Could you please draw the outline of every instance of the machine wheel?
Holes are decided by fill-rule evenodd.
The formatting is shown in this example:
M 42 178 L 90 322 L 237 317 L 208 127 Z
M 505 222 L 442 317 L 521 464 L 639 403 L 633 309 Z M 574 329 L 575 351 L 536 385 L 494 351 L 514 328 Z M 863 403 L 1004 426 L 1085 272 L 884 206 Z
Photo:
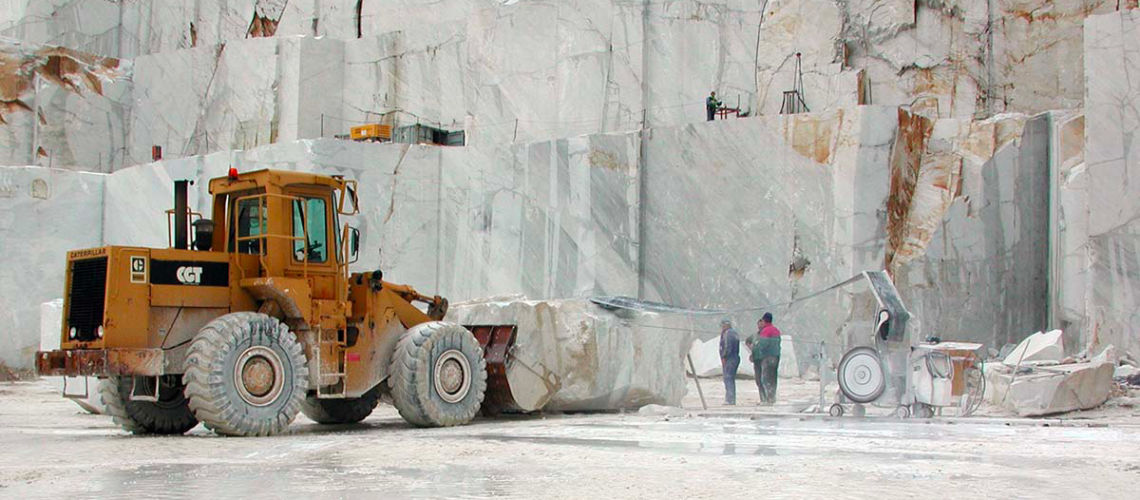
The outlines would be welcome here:
M 160 385 L 158 392 L 159 400 L 154 402 L 129 400 L 134 384 L 147 384 L 139 393 L 154 394 L 155 377 L 111 377 L 100 380 L 99 391 L 101 399 L 108 415 L 125 430 L 135 434 L 183 434 L 197 425 L 198 421 L 190 410 L 183 392 L 183 387 L 178 375 L 166 375 L 158 378 Z
M 844 409 L 841 404 L 835 403 L 830 407 L 828 412 L 830 416 L 835 417 L 842 417 L 844 413 Z
M 922 403 L 915 403 L 913 413 L 915 417 L 920 418 L 931 418 L 934 416 L 934 412 L 933 408 L 929 405 Z
M 443 322 L 430 322 L 415 326 L 402 334 L 392 358 L 388 382 L 390 386 L 394 405 L 405 420 L 413 425 L 421 427 L 435 427 L 461 425 L 469 422 L 479 410 L 485 394 L 487 373 L 482 351 L 473 334 L 462 326 Z
M 360 422 L 371 414 L 377 405 L 380 397 L 380 384 L 357 398 L 329 399 L 320 399 L 314 396 L 308 396 L 302 401 L 301 410 L 308 418 L 320 424 L 348 424 Z
M 241 436 L 264 436 L 278 433 L 286 429 L 299 412 L 308 387 L 308 371 L 302 347 L 287 327 L 275 318 L 259 313 L 239 312 L 224 315 L 210 322 L 194 337 L 187 354 L 184 379 L 190 409 L 206 426 L 219 434 Z
M 843 394 L 854 403 L 869 403 L 879 398 L 885 390 L 886 384 L 886 378 L 879 355 L 873 348 L 863 346 L 850 349 L 842 358 L 837 369 L 838 383 Z
M 904 405 L 899 405 L 894 412 L 894 416 L 900 419 L 904 419 L 909 418 L 911 413 L 910 408 Z

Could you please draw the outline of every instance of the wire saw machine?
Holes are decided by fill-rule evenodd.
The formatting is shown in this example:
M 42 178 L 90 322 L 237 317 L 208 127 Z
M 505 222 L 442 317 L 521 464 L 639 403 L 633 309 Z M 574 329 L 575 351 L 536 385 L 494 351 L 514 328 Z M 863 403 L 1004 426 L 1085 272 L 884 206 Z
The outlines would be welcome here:
M 905 307 L 891 278 L 885 271 L 867 271 L 862 273 L 879 305 L 872 338 L 850 349 L 843 355 L 836 371 L 839 388 L 835 402 L 829 409 L 829 414 L 836 417 L 844 415 L 849 407 L 855 416 L 866 415 L 866 405 L 891 408 L 898 417 L 931 417 L 945 407 L 957 406 L 959 416 L 971 415 L 981 403 L 984 390 L 984 378 L 979 367 L 981 344 L 957 342 L 942 342 L 937 339 L 921 343 L 912 343 L 907 325 L 912 316 Z

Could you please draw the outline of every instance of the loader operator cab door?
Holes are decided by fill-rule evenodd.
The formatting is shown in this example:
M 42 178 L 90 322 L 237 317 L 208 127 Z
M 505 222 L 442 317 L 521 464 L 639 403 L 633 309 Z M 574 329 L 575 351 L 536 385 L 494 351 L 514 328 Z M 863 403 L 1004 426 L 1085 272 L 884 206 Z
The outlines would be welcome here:
M 314 299 L 333 299 L 337 297 L 338 255 L 339 242 L 336 236 L 334 207 L 331 189 L 327 187 L 290 185 L 285 187 L 285 194 L 292 198 L 288 205 L 289 228 L 291 237 L 289 263 L 286 268 L 286 275 L 294 277 L 309 275 Z

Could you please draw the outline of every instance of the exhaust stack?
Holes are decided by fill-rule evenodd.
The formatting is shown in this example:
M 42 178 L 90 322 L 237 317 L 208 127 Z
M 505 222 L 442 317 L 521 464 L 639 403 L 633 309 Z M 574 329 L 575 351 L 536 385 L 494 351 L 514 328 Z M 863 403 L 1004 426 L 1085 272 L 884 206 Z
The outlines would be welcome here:
M 191 181 L 185 180 L 177 180 L 174 184 L 174 232 L 173 247 L 177 249 L 189 249 L 188 238 L 189 219 L 188 194 L 188 186 Z

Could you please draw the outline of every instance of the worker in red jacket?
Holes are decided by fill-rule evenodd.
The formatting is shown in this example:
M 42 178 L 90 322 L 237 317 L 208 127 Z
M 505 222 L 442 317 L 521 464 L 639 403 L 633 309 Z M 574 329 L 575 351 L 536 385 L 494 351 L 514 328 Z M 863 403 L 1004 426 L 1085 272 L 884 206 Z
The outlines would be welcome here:
M 745 342 L 751 349 L 750 359 L 753 363 L 756 383 L 760 393 L 761 403 L 769 405 L 774 404 L 776 400 L 781 341 L 780 337 L 781 333 L 772 323 L 773 317 L 770 312 L 765 312 L 758 324 L 758 332 Z

